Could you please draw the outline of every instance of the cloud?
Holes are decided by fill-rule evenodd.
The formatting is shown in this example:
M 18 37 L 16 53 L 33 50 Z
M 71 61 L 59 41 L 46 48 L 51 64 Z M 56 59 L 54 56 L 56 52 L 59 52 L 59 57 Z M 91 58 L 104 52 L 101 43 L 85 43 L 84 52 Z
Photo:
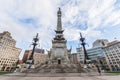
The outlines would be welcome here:
M 40 39 L 40 45 L 42 48 L 49 49 L 51 48 L 51 41 L 55 35 L 54 29 L 55 31 L 56 27 L 57 19 L 56 13 L 58 9 L 58 7 L 61 7 L 62 11 L 62 18 L 64 33 L 66 35 L 64 35 L 68 42 L 78 42 L 79 37 L 79 33 L 82 32 L 82 34 L 86 37 L 88 42 L 91 43 L 96 39 L 99 38 L 106 38 L 106 37 L 104 37 L 109 32 L 111 33 L 110 35 L 113 36 L 115 36 L 115 34 L 112 34 L 113 32 L 112 29 L 118 29 L 118 28 L 120 25 L 120 6 L 119 8 L 120 3 L 119 0 L 108 0 L 110 1 L 104 0 L 0 0 L 0 32 L 7 31 L 11 32 L 11 33 L 13 37 L 17 42 L 17 47 L 19 47 L 23 49 L 28 49 L 29 44 L 31 44 L 32 40 L 32 38 L 37 34 L 35 33 L 39 33 Z M 120 34 L 117 30 L 117 35 Z M 111 38 L 111 37 L 107 37 L 107 38 L 112 39 Z M 74 47 L 76 46 L 75 44 Z
M 77 27 L 79 27 L 80 31 L 81 29 L 84 34 L 91 32 L 93 34 L 87 34 L 89 38 L 98 36 L 102 36 L 101 35 L 102 30 L 98 30 L 99 28 L 104 29 L 106 27 L 108 27 L 120 25 L 120 10 L 118 7 L 117 9 L 116 2 L 118 1 L 114 0 L 108 0 L 110 1 L 102 0 L 83 0 L 85 1 L 81 0 L 71 0 L 64 2 L 63 0 L 62 6 L 65 11 L 64 14 L 64 23 L 69 22 L 69 25 L 70 23 L 72 27 L 70 28 L 75 29 Z M 86 25 L 82 25 L 80 24 L 85 24 L 85 22 L 87 27 L 86 28 L 85 26 Z M 117 3 L 117 5 L 120 4 L 120 3 Z M 77 33 L 76 29 L 75 32 Z M 85 29 L 83 28 L 85 27 L 85 28 Z M 73 26 L 74 25 L 76 26 Z
M 37 34 L 35 33 L 39 33 L 40 39 L 40 46 L 43 48 L 50 48 L 53 33 L 50 31 L 52 31 L 55 29 L 56 21 L 56 17 L 57 3 L 55 0 L 53 4 L 52 2 L 48 0 L 25 0 L 27 1 L 19 0 L 10 0 L 12 1 L 6 0 L 0 0 L 0 17 L 1 15 L 0 22 L 0 32 L 7 31 L 11 32 L 11 33 L 13 37 L 17 42 L 17 47 L 19 47 L 23 49 L 28 49 L 28 47 L 31 43 L 32 42 L 32 38 Z

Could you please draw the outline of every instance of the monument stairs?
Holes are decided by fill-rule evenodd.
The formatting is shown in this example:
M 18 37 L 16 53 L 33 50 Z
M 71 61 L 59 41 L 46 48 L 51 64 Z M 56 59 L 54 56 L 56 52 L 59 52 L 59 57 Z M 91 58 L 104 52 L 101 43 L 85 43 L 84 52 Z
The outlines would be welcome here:
M 28 73 L 49 73 L 47 72 L 52 73 L 72 73 L 85 72 L 83 69 L 82 67 L 81 69 L 81 66 L 77 64 L 45 64 L 41 65 L 35 68 L 31 69 L 27 69 L 21 72 Z

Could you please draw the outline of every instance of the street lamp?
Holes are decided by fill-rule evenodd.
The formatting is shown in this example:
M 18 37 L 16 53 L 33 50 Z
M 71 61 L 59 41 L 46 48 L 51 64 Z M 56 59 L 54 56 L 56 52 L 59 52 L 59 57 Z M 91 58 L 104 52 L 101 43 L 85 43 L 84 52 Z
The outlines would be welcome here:
M 81 44 L 83 48 L 84 52 L 84 64 L 88 63 L 87 62 L 88 59 L 89 61 L 89 58 L 87 54 L 86 48 L 85 47 L 86 43 L 85 42 L 85 38 L 83 38 L 81 32 L 80 34 L 80 38 Z
M 27 64 L 29 64 L 28 69 L 31 68 L 32 64 L 34 64 L 34 60 L 33 57 L 35 49 L 38 44 L 37 42 L 39 41 L 38 36 L 38 32 L 35 38 L 33 38 L 33 44 L 32 42 L 33 47 L 32 52 L 28 60 L 27 59 Z

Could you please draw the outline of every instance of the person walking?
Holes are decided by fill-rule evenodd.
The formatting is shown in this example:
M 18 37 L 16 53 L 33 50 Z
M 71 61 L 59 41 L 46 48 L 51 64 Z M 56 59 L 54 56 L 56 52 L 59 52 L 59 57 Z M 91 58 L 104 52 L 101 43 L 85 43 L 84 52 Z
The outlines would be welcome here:
M 100 75 L 101 75 L 101 71 L 98 65 L 96 65 L 97 70 L 99 74 Z

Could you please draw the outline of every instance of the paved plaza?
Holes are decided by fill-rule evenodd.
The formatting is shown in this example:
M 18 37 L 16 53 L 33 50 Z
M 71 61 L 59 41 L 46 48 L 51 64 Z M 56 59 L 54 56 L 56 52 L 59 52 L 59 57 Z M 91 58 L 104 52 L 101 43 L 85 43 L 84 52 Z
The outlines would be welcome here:
M 119 80 L 120 79 L 120 75 L 113 75 L 107 74 L 103 74 L 100 76 L 99 74 L 95 73 L 55 73 L 57 74 L 53 73 L 55 74 L 49 73 L 46 74 L 42 73 L 34 73 L 32 74 L 28 73 L 30 74 L 22 73 L 11 73 L 13 74 L 8 74 L 0 76 L 0 80 Z

